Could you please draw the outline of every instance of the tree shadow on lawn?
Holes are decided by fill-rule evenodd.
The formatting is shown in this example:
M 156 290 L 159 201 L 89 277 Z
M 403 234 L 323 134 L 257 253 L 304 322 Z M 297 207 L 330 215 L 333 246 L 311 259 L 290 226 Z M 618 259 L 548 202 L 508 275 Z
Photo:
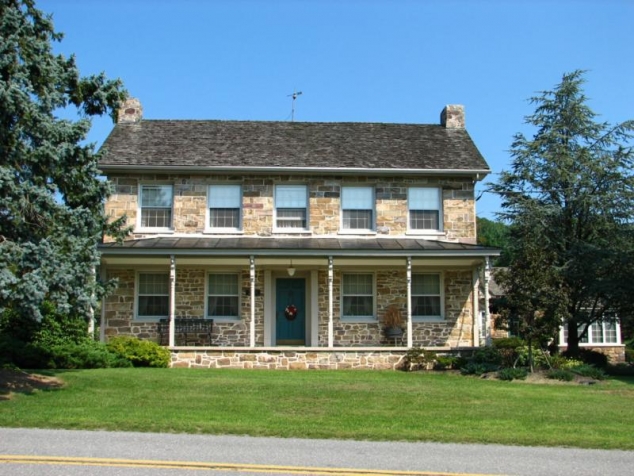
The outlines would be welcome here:
M 0 401 L 11 399 L 13 394 L 20 393 L 28 395 L 32 394 L 36 391 L 43 391 L 56 390 L 61 388 L 65 385 L 61 380 L 53 376 L 52 373 L 45 371 L 37 371 L 40 373 L 30 373 L 22 370 L 4 369 L 0 369 Z

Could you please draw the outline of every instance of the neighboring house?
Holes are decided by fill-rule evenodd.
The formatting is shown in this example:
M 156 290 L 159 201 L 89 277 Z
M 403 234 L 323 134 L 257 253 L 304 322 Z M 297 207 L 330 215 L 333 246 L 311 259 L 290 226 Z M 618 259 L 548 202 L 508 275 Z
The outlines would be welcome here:
M 124 244 L 102 243 L 102 277 L 118 279 L 118 288 L 102 305 L 102 339 L 121 334 L 156 340 L 160 319 L 172 319 L 169 341 L 175 366 L 301 368 L 392 367 L 409 347 L 416 346 L 448 351 L 481 345 L 477 291 L 485 262 L 500 251 L 476 245 L 475 184 L 491 171 L 465 129 L 463 106 L 446 106 L 437 125 L 189 120 L 143 120 L 140 102 L 131 98 L 120 111 L 118 122 L 105 142 L 100 168 L 115 188 L 104 208 L 114 219 L 125 214 L 135 230 Z M 195 347 L 180 346 L 173 319 L 214 319 L 210 343 L 201 338 Z M 406 332 L 401 339 L 386 339 L 380 319 L 391 306 L 401 311 Z

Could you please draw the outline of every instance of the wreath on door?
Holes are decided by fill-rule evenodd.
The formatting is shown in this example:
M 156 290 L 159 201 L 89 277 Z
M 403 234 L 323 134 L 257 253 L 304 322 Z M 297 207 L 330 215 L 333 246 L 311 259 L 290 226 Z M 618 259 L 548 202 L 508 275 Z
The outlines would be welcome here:
M 298 310 L 296 306 L 292 304 L 290 304 L 285 308 L 284 312 L 286 319 L 290 321 L 294 320 L 297 316 Z

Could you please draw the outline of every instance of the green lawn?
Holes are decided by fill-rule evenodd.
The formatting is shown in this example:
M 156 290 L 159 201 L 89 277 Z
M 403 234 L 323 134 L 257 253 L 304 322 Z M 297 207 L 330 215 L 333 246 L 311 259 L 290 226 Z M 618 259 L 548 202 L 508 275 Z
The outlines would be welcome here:
M 634 411 L 634 379 L 611 380 L 594 386 L 522 383 L 487 380 L 450 374 L 365 371 L 277 371 L 162 369 L 104 369 L 54 372 L 67 383 L 63 389 L 22 394 L 0 402 L 0 426 L 22 427 L 228 434 L 287 437 L 425 441 L 634 449 Z

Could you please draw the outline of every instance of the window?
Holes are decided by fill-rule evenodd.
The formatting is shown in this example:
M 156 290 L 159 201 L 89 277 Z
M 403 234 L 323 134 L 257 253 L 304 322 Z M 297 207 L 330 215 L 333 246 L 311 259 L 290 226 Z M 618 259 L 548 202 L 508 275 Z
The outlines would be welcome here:
M 240 185 L 211 185 L 208 190 L 209 228 L 216 229 L 234 230 L 236 231 L 241 229 L 241 214 L 242 194 Z
M 411 306 L 413 317 L 432 318 L 442 318 L 442 307 L 441 278 L 440 274 L 412 274 Z
M 168 317 L 169 313 L 169 273 L 139 273 L 138 278 L 137 317 L 142 318 L 161 318 Z
M 275 188 L 275 205 L 276 219 L 275 224 L 276 228 L 282 228 L 307 229 L 307 187 L 304 185 L 277 185 Z
M 439 188 L 419 187 L 414 187 L 409 189 L 408 201 L 409 215 L 409 224 L 410 230 L 442 230 L 441 195 L 441 191 Z
M 169 229 L 172 224 L 172 206 L 173 194 L 171 185 L 143 185 L 141 188 L 141 197 L 140 202 L 141 206 L 140 221 L 140 227 L 145 228 L 158 228 Z
M 345 230 L 361 230 L 370 231 L 374 229 L 374 192 L 372 187 L 342 187 L 341 203 L 342 211 L 342 228 Z
M 620 335 L 620 327 L 616 320 L 607 320 L 602 322 L 594 322 L 590 327 L 584 336 L 579 339 L 579 344 L 588 346 L 606 344 L 620 344 L 619 333 Z M 566 345 L 568 337 L 568 325 L 564 323 L 561 339 L 562 345 Z M 578 329 L 580 334 L 585 328 L 585 324 L 581 324 Z
M 343 274 L 343 298 L 343 308 L 342 317 L 347 318 L 370 318 L 374 317 L 374 305 L 373 274 Z
M 239 319 L 239 275 L 228 273 L 213 273 L 208 276 L 207 316 L 211 318 L 224 318 Z

